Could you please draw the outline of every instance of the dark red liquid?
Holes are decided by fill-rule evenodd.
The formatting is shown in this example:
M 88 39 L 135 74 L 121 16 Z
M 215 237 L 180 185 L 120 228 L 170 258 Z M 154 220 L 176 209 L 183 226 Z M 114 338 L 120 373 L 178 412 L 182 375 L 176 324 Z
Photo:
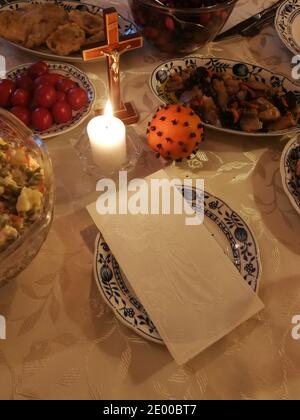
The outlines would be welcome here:
M 171 55 L 179 54 L 186 54 L 201 48 L 214 39 L 226 22 L 234 7 L 235 2 L 230 3 L 229 0 L 159 0 L 167 7 L 156 7 L 158 3 L 154 1 L 133 0 L 129 0 L 129 4 L 134 17 L 135 22 L 141 30 L 145 38 L 161 50 Z M 189 11 L 192 9 L 200 7 L 199 11 Z M 219 6 L 219 7 L 210 9 L 209 6 Z M 178 8 L 182 10 L 173 10 Z

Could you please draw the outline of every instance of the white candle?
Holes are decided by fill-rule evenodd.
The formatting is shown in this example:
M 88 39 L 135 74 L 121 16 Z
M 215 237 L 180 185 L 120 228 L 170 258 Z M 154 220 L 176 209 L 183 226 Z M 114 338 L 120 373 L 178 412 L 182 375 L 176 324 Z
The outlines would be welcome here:
M 107 171 L 114 171 L 119 169 L 126 161 L 127 156 L 126 141 L 126 129 L 124 123 L 119 119 L 113 116 L 113 112 L 111 102 L 108 100 L 104 115 L 93 118 L 89 123 L 87 127 L 87 131 L 90 142 L 94 163 L 104 170 Z

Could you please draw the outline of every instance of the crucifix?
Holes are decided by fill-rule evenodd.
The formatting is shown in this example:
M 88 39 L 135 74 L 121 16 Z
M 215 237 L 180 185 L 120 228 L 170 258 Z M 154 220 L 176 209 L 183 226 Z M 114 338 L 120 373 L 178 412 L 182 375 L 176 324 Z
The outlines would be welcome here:
M 126 124 L 133 124 L 137 122 L 139 117 L 132 103 L 127 102 L 123 103 L 120 92 L 120 56 L 127 51 L 143 47 L 143 37 L 138 33 L 127 36 L 119 36 L 119 17 L 115 8 L 104 9 L 104 18 L 106 39 L 104 44 L 98 45 L 82 51 L 84 61 L 89 61 L 94 60 L 100 57 L 106 56 L 108 69 L 108 77 L 110 97 L 113 107 L 115 116 L 120 119 Z

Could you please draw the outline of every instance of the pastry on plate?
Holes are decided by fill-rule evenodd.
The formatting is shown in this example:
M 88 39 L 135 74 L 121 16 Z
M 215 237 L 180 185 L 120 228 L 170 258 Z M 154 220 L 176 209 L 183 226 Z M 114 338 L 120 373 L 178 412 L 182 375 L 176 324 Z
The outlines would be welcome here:
M 100 31 L 104 31 L 104 25 L 103 16 L 102 14 L 98 14 L 94 15 L 88 12 L 83 12 L 76 10 L 74 10 L 69 13 L 69 21 L 77 24 L 80 28 L 84 30 L 87 35 L 93 35 L 99 33 Z
M 102 13 L 93 14 L 89 12 L 76 10 L 68 11 L 56 4 L 33 4 L 24 2 L 24 5 L 16 10 L 8 10 L 0 11 L 0 37 L 34 50 L 39 47 L 47 45 L 50 50 L 56 54 L 66 56 L 78 52 L 83 45 L 104 41 L 104 22 Z
M 47 40 L 46 43 L 49 49 L 53 52 L 59 55 L 66 56 L 70 55 L 71 53 L 79 51 L 81 47 L 85 42 L 85 33 L 79 26 L 74 23 L 68 23 L 57 28 L 50 36 Z
M 51 33 L 60 25 L 67 22 L 68 16 L 64 9 L 56 5 L 51 4 L 49 5 L 28 5 L 16 11 L 4 11 L 0 12 L 0 36 L 13 42 L 19 43 L 28 48 L 33 48 L 38 47 L 44 44 Z
M 105 36 L 104 31 L 101 31 L 95 34 L 90 36 L 91 37 L 86 38 L 85 45 L 93 44 L 102 42 L 103 40 L 104 42 Z
M 0 12 L 0 36 L 13 42 L 22 44 L 26 41 L 27 37 L 27 29 L 26 25 L 20 23 L 20 13 L 22 12 L 4 10 Z
M 27 30 L 28 34 L 26 42 L 23 45 L 28 48 L 33 48 L 38 47 L 45 44 L 46 40 L 57 27 L 66 23 L 68 19 L 68 15 L 66 11 L 62 8 L 56 5 L 51 4 L 47 5 L 43 5 L 37 6 L 33 8 L 28 8 L 24 9 L 23 16 L 24 24 L 29 29 Z

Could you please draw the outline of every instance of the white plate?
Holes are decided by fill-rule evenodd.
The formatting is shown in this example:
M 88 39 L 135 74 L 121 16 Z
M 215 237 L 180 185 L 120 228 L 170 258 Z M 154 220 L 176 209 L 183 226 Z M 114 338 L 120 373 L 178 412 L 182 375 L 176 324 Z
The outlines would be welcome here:
M 275 27 L 279 36 L 283 42 L 290 51 L 296 55 L 300 53 L 300 0 L 286 0 L 278 9 L 275 20 Z
M 88 98 L 88 104 L 81 110 L 77 111 L 73 111 L 73 118 L 69 123 L 63 124 L 54 124 L 49 130 L 44 132 L 34 131 L 34 133 L 38 134 L 41 138 L 45 139 L 67 133 L 78 126 L 88 117 L 92 110 L 92 106 L 95 99 L 95 89 L 92 83 L 86 75 L 86 74 L 81 71 L 77 68 L 70 64 L 52 62 L 48 62 L 49 72 L 57 73 L 62 75 L 67 78 L 69 78 L 78 84 L 78 86 L 82 88 L 87 92 Z M 6 77 L 11 79 L 15 79 L 18 73 L 24 72 L 32 63 L 28 63 L 16 67 L 8 71 Z
M 93 14 L 96 14 L 103 11 L 103 7 L 111 7 L 110 2 L 106 0 L 102 0 L 98 5 L 89 4 L 79 0 L 68 1 L 60 0 L 34 0 L 24 1 L 20 0 L 18 1 L 13 1 L 7 2 L 0 1 L 0 11 L 9 10 L 17 10 L 19 7 L 29 3 L 41 4 L 46 2 L 60 5 L 69 11 L 74 10 L 80 10 L 87 11 Z M 84 62 L 80 53 L 80 52 L 67 56 L 60 56 L 53 53 L 45 46 L 34 49 L 25 48 L 19 44 L 6 40 L 5 41 L 26 52 L 47 60 L 53 60 L 73 63 Z M 119 23 L 120 33 L 123 35 L 130 35 L 137 32 L 137 28 L 132 22 L 120 15 L 119 16 Z M 104 58 L 100 58 L 95 60 L 96 61 L 102 60 Z
M 300 145 L 298 141 L 298 138 L 294 138 L 287 144 L 284 150 L 282 155 L 281 160 L 280 170 L 284 189 L 291 203 L 299 215 L 300 213 L 300 178 L 296 176 L 296 164 L 299 157 L 300 159 Z
M 138 300 L 125 276 L 122 271 L 101 234 L 99 234 L 96 240 L 95 248 L 94 267 L 94 274 L 97 285 L 104 300 L 123 324 L 131 328 L 138 334 L 147 339 L 156 343 L 164 344 L 158 332 L 142 305 Z M 211 233 L 239 271 L 243 278 L 257 294 L 262 271 L 258 247 L 254 237 L 251 231 L 243 219 L 226 204 L 221 199 L 217 198 L 206 192 L 205 193 L 205 224 Z M 197 189 L 188 189 L 186 192 L 186 197 L 189 203 L 195 208 L 197 201 Z
M 258 65 L 221 58 L 199 57 L 188 57 L 180 59 L 169 60 L 159 65 L 153 72 L 150 79 L 150 87 L 155 96 L 164 104 L 176 103 L 178 101 L 175 95 L 167 92 L 165 88 L 167 82 L 170 75 L 175 72 L 179 72 L 188 66 L 193 66 L 197 67 L 202 66 L 219 73 L 228 73 L 235 78 L 245 82 L 252 80 L 266 83 L 274 87 L 282 89 L 284 91 L 292 91 L 297 94 L 300 102 L 300 86 L 283 74 L 277 74 Z M 204 126 L 223 133 L 232 134 L 236 134 L 249 137 L 280 137 L 300 130 L 300 123 L 297 127 L 284 130 L 265 133 L 264 132 L 254 133 L 247 133 L 243 131 L 217 127 L 210 124 L 204 124 Z

